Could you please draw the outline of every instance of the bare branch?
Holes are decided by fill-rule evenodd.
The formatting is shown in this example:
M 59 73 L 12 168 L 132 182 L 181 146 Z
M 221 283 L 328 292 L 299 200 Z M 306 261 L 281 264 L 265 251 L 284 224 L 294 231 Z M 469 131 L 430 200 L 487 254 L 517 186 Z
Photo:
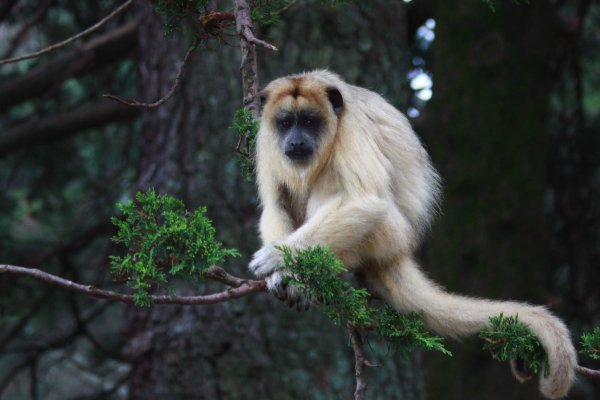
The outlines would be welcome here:
M 234 0 L 234 12 L 236 23 L 236 30 L 239 35 L 250 44 L 263 46 L 273 51 L 279 51 L 276 47 L 266 42 L 255 37 L 253 31 L 253 26 L 251 18 L 250 8 L 246 0 Z
M 204 277 L 213 280 L 220 282 L 232 287 L 237 288 L 241 286 L 249 280 L 239 278 L 232 275 L 228 273 L 222 268 L 213 264 L 204 274 Z
M 245 296 L 253 293 L 266 291 L 266 282 L 263 280 L 240 280 L 224 272 L 224 278 L 215 279 L 223 282 L 240 283 L 238 287 L 231 288 L 225 291 L 203 296 L 179 296 L 159 295 L 151 296 L 152 302 L 157 304 L 200 305 L 214 304 L 227 301 Z M 22 276 L 26 276 L 49 283 L 64 289 L 94 297 L 126 303 L 134 303 L 133 296 L 106 290 L 99 289 L 91 285 L 83 285 L 45 272 L 38 269 L 0 264 L 0 273 L 8 273 Z M 212 277 L 218 274 L 213 270 Z
M 246 0 L 234 0 L 234 12 L 236 23 L 236 30 L 240 38 L 240 46 L 242 54 L 242 59 L 240 69 L 242 78 L 243 98 L 243 105 L 250 110 L 255 117 L 259 117 L 260 107 L 258 93 L 258 78 L 256 54 L 256 49 L 255 45 L 259 44 L 276 51 L 275 47 L 263 41 L 258 40 L 254 35 L 252 29 L 252 23 L 249 5 Z
M 59 113 L 42 119 L 32 119 L 22 124 L 0 133 L 0 157 L 18 149 L 31 146 L 44 142 L 59 140 L 84 130 L 108 124 L 132 119 L 139 114 L 139 110 L 126 107 L 104 100 L 70 112 Z
M 126 105 L 134 107 L 149 108 L 155 108 L 160 106 L 170 99 L 175 92 L 180 83 L 182 77 L 193 52 L 197 48 L 199 41 L 197 38 L 190 47 L 187 52 L 182 62 L 178 73 L 171 88 L 167 94 L 155 102 L 151 103 L 146 103 L 140 102 L 136 100 L 128 101 L 113 95 L 108 94 L 104 94 L 103 97 L 109 98 L 119 102 Z
M 575 368 L 576 373 L 585 376 L 595 379 L 600 379 L 600 370 L 596 370 L 577 365 Z
M 355 366 L 355 377 L 356 383 L 354 395 L 354 400 L 362 400 L 366 399 L 366 393 L 368 386 L 366 379 L 365 367 L 370 367 L 375 365 L 371 363 L 365 357 L 363 341 L 361 336 L 357 328 L 352 326 L 348 326 L 348 330 L 354 352 Z
M 97 30 L 114 17 L 123 11 L 132 4 L 135 0 L 128 0 L 104 18 L 92 26 L 65 40 L 35 52 L 25 55 L 17 57 L 0 60 L 0 65 L 13 63 L 33 58 L 35 58 L 67 45 L 84 36 Z

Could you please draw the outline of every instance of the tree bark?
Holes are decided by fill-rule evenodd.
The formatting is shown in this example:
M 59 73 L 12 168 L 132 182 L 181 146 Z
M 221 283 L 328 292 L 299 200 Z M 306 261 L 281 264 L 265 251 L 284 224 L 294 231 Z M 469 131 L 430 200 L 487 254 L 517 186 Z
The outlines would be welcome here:
M 133 400 L 148 400 L 174 398 L 169 383 L 168 361 L 165 353 L 171 340 L 173 320 L 181 310 L 179 306 L 155 306 L 151 308 L 128 307 L 126 312 L 127 324 L 126 333 L 131 339 L 128 346 L 129 354 L 134 357 L 129 382 L 129 398 Z M 159 193 L 176 194 L 179 188 L 182 174 L 178 173 L 176 164 L 179 139 L 178 132 L 181 112 L 177 98 L 155 109 L 141 109 L 141 135 L 139 144 L 140 154 L 134 191 L 144 191 L 152 187 Z M 161 28 L 162 21 L 154 12 L 151 2 L 137 2 L 135 10 L 138 16 L 144 23 L 139 25 L 138 33 L 139 53 L 139 97 L 142 102 L 151 102 L 168 92 L 172 81 L 178 72 L 180 60 L 177 45 L 167 40 Z

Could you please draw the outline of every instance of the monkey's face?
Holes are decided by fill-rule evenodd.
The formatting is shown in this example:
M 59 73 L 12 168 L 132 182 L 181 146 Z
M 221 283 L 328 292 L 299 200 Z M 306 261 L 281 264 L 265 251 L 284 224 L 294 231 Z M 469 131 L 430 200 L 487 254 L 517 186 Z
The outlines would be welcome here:
M 330 148 L 337 130 L 339 116 L 343 107 L 343 100 L 339 90 L 317 79 L 301 76 L 279 79 L 269 84 L 262 94 L 261 98 L 263 106 L 261 129 L 262 140 L 278 146 L 280 154 L 293 166 L 302 167 L 319 164 L 312 161 L 324 160 L 323 154 Z
M 306 163 L 310 160 L 318 146 L 323 127 L 323 119 L 318 111 L 309 109 L 301 109 L 297 110 L 281 110 L 277 112 L 275 119 L 276 129 L 280 140 L 283 153 L 292 161 L 298 163 Z

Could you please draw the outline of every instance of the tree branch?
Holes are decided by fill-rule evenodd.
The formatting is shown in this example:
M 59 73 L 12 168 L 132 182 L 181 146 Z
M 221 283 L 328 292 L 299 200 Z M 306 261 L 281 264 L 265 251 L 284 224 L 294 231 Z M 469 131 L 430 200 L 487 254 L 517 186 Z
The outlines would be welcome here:
M 67 52 L 61 54 L 41 64 L 21 75 L 0 83 L 0 111 L 5 111 L 14 105 L 39 95 L 59 85 L 68 78 L 86 73 L 103 67 L 126 56 L 137 47 L 136 31 L 138 26 L 138 20 L 128 22 L 121 26 L 81 44 Z
M 348 330 L 352 346 L 354 351 L 355 367 L 355 377 L 356 383 L 354 395 L 354 400 L 362 400 L 366 399 L 366 393 L 368 386 L 366 376 L 365 367 L 375 366 L 367 360 L 365 356 L 363 341 L 358 329 L 352 326 L 348 326 Z
M 129 106 L 145 108 L 154 108 L 158 107 L 163 104 L 172 97 L 178 86 L 193 52 L 197 48 L 199 41 L 197 38 L 190 47 L 187 52 L 182 62 L 178 73 L 171 88 L 167 94 L 158 100 L 152 103 L 146 103 L 140 102 L 136 100 L 128 101 L 113 95 L 109 94 L 103 94 L 103 97 L 109 98 Z
M 33 58 L 35 58 L 67 45 L 84 36 L 97 30 L 114 17 L 123 11 L 132 4 L 135 0 L 128 0 L 104 18 L 92 26 L 65 40 L 35 52 L 22 56 L 0 60 L 0 65 L 17 62 Z
M 575 368 L 576 373 L 580 374 L 580 375 L 589 377 L 595 379 L 600 379 L 600 370 L 596 370 L 577 365 Z
M 269 44 L 256 38 L 253 33 L 251 15 L 249 6 L 246 0 L 234 0 L 234 12 L 236 23 L 236 30 L 240 38 L 240 46 L 242 54 L 242 59 L 240 69 L 242 78 L 243 100 L 243 105 L 251 111 L 254 117 L 258 117 L 260 112 L 260 100 L 258 96 L 258 75 L 257 68 L 256 49 L 255 45 L 259 44 L 272 50 L 277 51 L 276 47 Z
M 240 281 L 223 271 L 223 273 L 217 272 L 213 272 L 208 275 L 213 276 L 221 275 L 226 277 L 217 279 L 222 282 L 240 283 L 237 287 L 231 288 L 225 291 L 203 296 L 180 296 L 158 295 L 151 296 L 152 302 L 157 304 L 201 305 L 215 304 L 246 296 L 253 293 L 266 291 L 266 283 L 263 279 L 258 281 L 252 280 L 244 280 Z M 106 290 L 99 289 L 91 285 L 83 285 L 45 272 L 37 269 L 3 264 L 0 264 L 0 273 L 8 273 L 21 276 L 27 276 L 59 287 L 68 290 L 93 297 L 126 303 L 134 303 L 133 296 Z
M 28 147 L 40 142 L 45 142 L 64 138 L 83 130 L 115 122 L 132 119 L 138 115 L 138 110 L 107 101 L 103 101 L 69 112 L 56 114 L 40 120 L 32 120 L 0 133 L 0 157 L 22 147 Z
M 213 264 L 204 274 L 204 277 L 213 280 L 220 282 L 232 287 L 237 288 L 241 286 L 249 280 L 236 277 L 228 273 L 222 268 Z

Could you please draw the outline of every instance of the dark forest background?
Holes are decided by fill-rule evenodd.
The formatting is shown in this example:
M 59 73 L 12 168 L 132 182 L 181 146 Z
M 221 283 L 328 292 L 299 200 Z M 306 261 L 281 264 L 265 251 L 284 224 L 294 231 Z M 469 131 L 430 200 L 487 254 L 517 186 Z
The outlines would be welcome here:
M 280 14 L 278 23 L 257 26 L 256 35 L 280 48 L 277 53 L 258 48 L 258 69 L 261 86 L 280 75 L 324 67 L 340 73 L 347 81 L 377 91 L 403 112 L 407 113 L 443 177 L 444 195 L 442 210 L 421 251 L 421 262 L 431 277 L 450 290 L 476 296 L 520 300 L 547 305 L 567 322 L 575 338 L 600 322 L 600 6 L 591 0 L 500 1 L 462 0 L 365 1 L 333 6 L 329 2 L 298 0 Z M 0 263 L 36 267 L 69 279 L 119 291 L 128 290 L 110 275 L 108 256 L 119 252 L 109 238 L 116 233 L 109 218 L 119 213 L 114 205 L 149 187 L 180 197 L 190 209 L 206 205 L 220 240 L 244 255 L 225 266 L 237 276 L 251 277 L 245 265 L 259 245 L 256 228 L 258 212 L 255 185 L 244 178 L 235 157 L 236 135 L 230 130 L 235 110 L 242 106 L 239 41 L 234 32 L 207 38 L 198 48 L 175 95 L 160 108 L 136 109 L 102 97 L 106 93 L 153 102 L 169 90 L 191 40 L 184 32 L 165 37 L 162 18 L 154 13 L 151 1 L 139 0 L 129 10 L 110 21 L 105 28 L 53 53 L 18 63 L 0 65 Z M 353 357 L 345 329 L 332 325 L 316 310 L 298 314 L 264 293 L 212 306 L 159 306 L 140 308 L 80 296 L 33 280 L 0 275 L 0 399 L 350 399 L 353 389 Z M 369 369 L 369 399 L 540 399 L 535 383 L 517 384 L 507 368 L 482 351 L 480 339 L 447 343 L 454 357 L 416 351 L 407 361 L 377 341 L 368 342 L 367 351 L 382 367 Z M 31 0 L 0 1 L 0 59 L 31 52 L 84 30 L 119 5 L 117 1 Z M 598 399 L 599 383 L 580 378 L 569 399 Z M 197 294 L 214 291 L 219 285 L 208 283 L 182 290 Z M 216 1 L 218 9 L 231 10 L 230 2 Z M 582 358 L 582 364 L 598 368 L 600 364 Z

